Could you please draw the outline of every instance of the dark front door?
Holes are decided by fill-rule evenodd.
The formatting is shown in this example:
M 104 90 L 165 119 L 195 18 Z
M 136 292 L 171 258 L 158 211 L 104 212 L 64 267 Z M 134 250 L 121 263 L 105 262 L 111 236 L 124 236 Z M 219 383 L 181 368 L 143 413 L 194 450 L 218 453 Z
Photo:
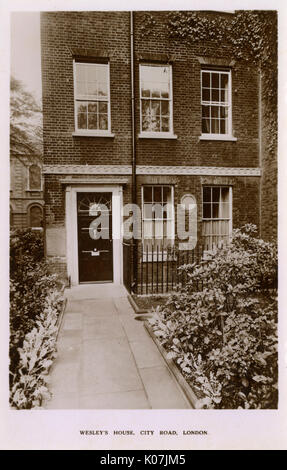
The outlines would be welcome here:
M 112 231 L 112 193 L 108 192 L 87 192 L 85 193 L 77 193 L 78 231 L 79 277 L 79 282 L 113 282 L 113 254 Z

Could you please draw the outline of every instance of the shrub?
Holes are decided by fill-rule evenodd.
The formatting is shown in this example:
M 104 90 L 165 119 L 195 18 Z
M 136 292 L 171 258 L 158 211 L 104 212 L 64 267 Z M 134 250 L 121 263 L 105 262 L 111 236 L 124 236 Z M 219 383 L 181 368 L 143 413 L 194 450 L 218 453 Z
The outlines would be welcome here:
M 44 311 L 46 307 L 47 300 L 58 287 L 57 275 L 49 273 L 49 264 L 44 260 L 43 253 L 43 238 L 42 233 L 29 230 L 15 230 L 11 232 L 10 243 L 10 352 L 10 385 L 11 391 L 21 376 L 23 381 L 23 365 L 20 353 L 23 349 L 27 348 L 30 341 L 34 344 L 32 338 L 39 326 Z M 60 309 L 60 302 L 56 308 Z M 38 331 L 37 336 L 42 335 Z
M 209 254 L 199 266 L 187 265 L 182 267 L 188 278 L 188 282 L 179 295 L 173 293 L 164 307 L 159 307 L 150 321 L 156 335 L 188 379 L 199 393 L 204 392 L 205 399 L 202 405 L 215 408 L 275 408 L 277 404 L 277 307 L 276 298 L 277 272 L 277 252 L 275 244 L 265 242 L 254 237 L 255 227 L 247 224 L 242 230 L 235 230 L 230 244 Z M 197 290 L 198 285 L 202 286 L 201 290 Z
M 31 331 L 25 335 L 22 347 L 18 349 L 19 355 L 19 361 L 16 373 L 12 375 L 10 402 L 12 406 L 18 409 L 29 409 L 41 406 L 42 400 L 50 396 L 47 386 L 47 372 L 55 357 L 55 353 L 58 311 L 58 306 L 60 298 L 60 294 L 53 292 L 47 297 L 44 310 L 36 319 L 35 325 Z

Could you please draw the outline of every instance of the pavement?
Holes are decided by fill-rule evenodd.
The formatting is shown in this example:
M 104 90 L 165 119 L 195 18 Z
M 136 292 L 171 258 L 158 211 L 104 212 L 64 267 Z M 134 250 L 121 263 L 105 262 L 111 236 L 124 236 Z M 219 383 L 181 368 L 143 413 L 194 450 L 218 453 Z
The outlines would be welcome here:
M 58 353 L 49 373 L 49 387 L 53 397 L 44 405 L 44 409 L 185 409 L 192 408 L 182 391 L 154 343 L 145 329 L 143 322 L 135 319 L 136 315 L 127 298 L 127 292 L 124 287 L 111 284 L 87 284 L 66 289 L 67 303 L 58 337 L 57 348 Z

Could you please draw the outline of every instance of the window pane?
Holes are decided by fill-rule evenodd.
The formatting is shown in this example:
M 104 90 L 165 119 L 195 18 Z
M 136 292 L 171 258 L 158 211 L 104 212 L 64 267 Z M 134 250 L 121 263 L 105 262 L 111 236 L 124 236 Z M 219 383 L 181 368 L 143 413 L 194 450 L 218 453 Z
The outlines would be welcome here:
M 151 102 L 151 111 L 153 115 L 158 115 L 159 117 L 160 113 L 160 101 L 154 100 L 152 101 Z
M 155 116 L 154 113 L 151 112 L 151 113 L 142 116 L 142 130 L 144 131 L 155 132 L 159 132 L 160 130 L 160 116 Z
M 97 121 L 97 114 L 93 113 L 89 113 L 88 116 L 88 129 L 96 129 L 98 128 Z
M 211 202 L 211 187 L 203 187 L 203 202 Z
M 225 119 L 221 119 L 220 122 L 220 133 L 222 134 L 226 134 L 227 132 L 227 127 L 226 125 L 227 123 Z
M 158 238 L 163 238 L 163 221 L 161 220 L 156 220 L 155 223 L 155 237 Z
M 213 218 L 218 218 L 219 216 L 219 204 L 217 203 L 212 203 L 212 218 L 215 219 Z
M 226 90 L 221 90 L 220 93 L 220 101 L 223 103 L 228 103 L 228 91 Z
M 205 101 L 210 101 L 210 90 L 208 89 L 203 89 L 202 92 L 202 100 Z
M 204 87 L 208 87 L 206 88 L 210 87 L 210 73 L 208 72 L 202 72 L 202 86 Z
M 151 108 L 150 104 L 150 100 L 142 100 L 142 114 L 146 115 L 150 113 L 150 108 Z
M 163 205 L 160 203 L 154 203 L 153 206 L 153 218 L 156 219 L 162 219 L 163 217 Z
M 82 113 L 78 113 L 78 117 L 77 115 L 78 121 L 78 128 L 81 129 L 87 129 L 87 114 Z
M 88 106 L 88 112 L 91 113 L 97 113 L 97 109 L 98 105 L 97 103 L 89 103 Z
M 154 83 L 153 82 L 151 92 L 151 96 L 154 98 L 160 98 L 161 94 L 160 88 L 159 85 L 160 84 Z
M 87 110 L 87 103 L 83 103 L 79 102 L 77 104 L 77 111 L 81 113 L 85 113 Z
M 154 202 L 161 202 L 162 200 L 162 187 L 160 186 L 154 186 L 154 196 L 153 198 Z
M 211 122 L 211 133 L 216 134 L 220 133 L 219 132 L 219 120 L 217 119 L 212 119 Z
M 212 201 L 215 202 L 219 202 L 220 198 L 220 187 L 213 187 L 212 190 Z
M 152 186 L 145 186 L 144 189 L 144 202 L 152 202 Z
M 152 219 L 153 214 L 152 209 L 152 204 L 144 204 L 144 218 Z
M 202 116 L 205 117 L 209 117 L 210 115 L 210 106 L 202 106 Z
M 219 88 L 219 74 L 217 73 L 212 73 L 212 88 Z
M 222 88 L 226 88 L 227 90 L 228 86 L 228 82 L 229 78 L 228 74 L 221 74 L 221 83 L 220 87 Z
M 210 133 L 210 123 L 209 119 L 202 119 L 202 133 Z
M 207 218 L 207 219 L 211 218 L 211 203 L 203 203 L 203 218 Z
M 223 118 L 227 118 L 228 114 L 228 108 L 223 106 L 220 106 L 220 117 Z
M 212 89 L 212 101 L 220 102 L 219 101 L 219 90 Z
M 163 202 L 171 202 L 171 188 L 166 186 L 164 186 L 163 189 Z
M 162 127 L 161 131 L 164 132 L 169 132 L 170 129 L 169 124 L 169 117 L 165 118 L 162 118 Z
M 102 113 L 106 113 L 107 115 L 108 109 L 108 103 L 106 102 L 101 102 L 101 100 L 98 104 L 99 108 L 99 112 Z
M 105 82 L 99 82 L 98 85 L 98 96 L 101 97 L 107 97 L 108 93 L 107 87 L 107 83 Z
M 214 118 L 218 118 L 219 116 L 219 106 L 211 106 L 211 116 Z
M 161 115 L 164 116 L 168 116 L 169 114 L 169 101 L 161 101 Z
M 108 116 L 105 114 L 99 114 L 99 129 L 102 130 L 107 130 L 108 128 Z
M 152 238 L 153 236 L 153 232 L 152 228 L 153 222 L 151 221 L 145 221 L 147 220 L 143 221 L 143 234 L 144 238 Z

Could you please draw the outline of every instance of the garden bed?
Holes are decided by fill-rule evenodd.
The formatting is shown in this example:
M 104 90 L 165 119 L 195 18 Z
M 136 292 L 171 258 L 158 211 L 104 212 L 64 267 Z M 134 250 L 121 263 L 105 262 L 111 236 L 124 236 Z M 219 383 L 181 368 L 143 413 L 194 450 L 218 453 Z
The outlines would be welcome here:
M 153 308 L 164 305 L 167 299 L 167 295 L 140 295 L 132 294 L 128 296 L 128 299 L 137 314 L 144 313 L 150 313 Z
M 231 244 L 209 253 L 209 261 L 196 267 L 187 265 L 182 267 L 188 279 L 186 285 L 180 292 L 169 295 L 164 305 L 159 305 L 152 314 L 148 328 L 154 340 L 173 371 L 179 370 L 199 400 L 201 407 L 215 409 L 276 409 L 278 405 L 277 298 L 277 248 L 275 244 L 266 242 L 254 237 L 254 226 L 247 225 L 243 230 L 235 230 Z M 197 285 L 202 287 L 197 291 Z
M 49 265 L 45 260 L 43 254 L 43 241 L 42 234 L 36 233 L 30 230 L 18 230 L 11 232 L 10 243 L 10 369 L 10 406 L 15 409 L 28 409 L 41 407 L 42 401 L 49 396 L 47 384 L 47 377 L 49 369 L 56 355 L 56 343 L 65 305 L 63 293 L 65 287 L 56 274 L 50 274 Z

